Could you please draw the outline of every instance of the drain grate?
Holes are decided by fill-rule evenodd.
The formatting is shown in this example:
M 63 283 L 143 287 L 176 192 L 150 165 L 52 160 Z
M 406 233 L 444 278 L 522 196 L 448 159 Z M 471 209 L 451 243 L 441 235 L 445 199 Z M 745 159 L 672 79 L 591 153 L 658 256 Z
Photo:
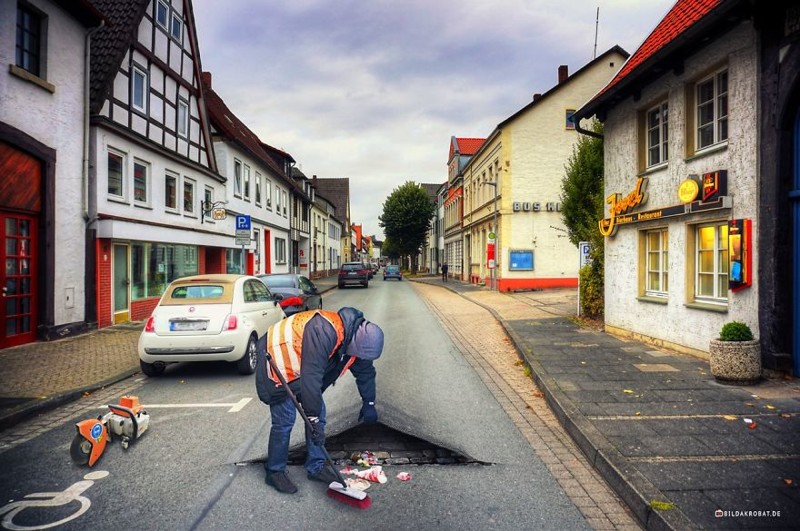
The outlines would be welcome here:
M 361 424 L 337 435 L 326 439 L 326 447 L 332 460 L 338 465 L 355 465 L 357 461 L 364 453 L 369 452 L 377 465 L 392 465 L 427 464 L 450 465 L 483 463 L 454 451 L 379 423 L 372 425 Z M 306 450 L 304 445 L 289 452 L 289 464 L 301 465 L 305 462 Z

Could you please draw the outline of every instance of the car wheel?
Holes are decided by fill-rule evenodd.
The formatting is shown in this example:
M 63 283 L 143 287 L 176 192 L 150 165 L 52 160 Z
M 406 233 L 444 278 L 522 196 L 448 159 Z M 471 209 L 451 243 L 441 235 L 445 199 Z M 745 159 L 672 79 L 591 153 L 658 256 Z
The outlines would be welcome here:
M 140 366 L 142 371 L 146 376 L 151 377 L 156 377 L 160 375 L 164 372 L 165 368 L 165 364 L 153 364 L 145 362 L 140 360 Z
M 253 374 L 255 372 L 257 364 L 257 341 L 255 336 L 251 335 L 248 341 L 245 353 L 241 359 L 237 363 L 238 372 L 243 375 Z

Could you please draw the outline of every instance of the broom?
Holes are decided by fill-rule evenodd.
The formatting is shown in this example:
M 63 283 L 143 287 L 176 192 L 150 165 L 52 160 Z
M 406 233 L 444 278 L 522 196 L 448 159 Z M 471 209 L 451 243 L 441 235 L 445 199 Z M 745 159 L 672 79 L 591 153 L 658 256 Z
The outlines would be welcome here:
M 323 443 L 320 446 L 325 457 L 325 462 L 331 468 L 338 480 L 330 483 L 326 492 L 328 496 L 336 500 L 360 509 L 366 509 L 370 507 L 371 503 L 371 499 L 365 492 L 352 488 L 348 487 L 343 477 L 332 461 Z M 276 374 L 291 400 L 308 428 L 309 432 L 313 432 L 313 427 L 302 406 L 288 384 L 269 352 L 265 348 L 265 356 L 274 373 Z

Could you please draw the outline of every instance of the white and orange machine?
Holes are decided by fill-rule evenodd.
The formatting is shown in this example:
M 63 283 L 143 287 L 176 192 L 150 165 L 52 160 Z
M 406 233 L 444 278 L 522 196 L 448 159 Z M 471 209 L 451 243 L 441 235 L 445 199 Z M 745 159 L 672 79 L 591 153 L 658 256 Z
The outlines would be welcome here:
M 137 396 L 127 395 L 122 397 L 118 405 L 108 405 L 110 411 L 96 419 L 87 419 L 76 424 L 77 433 L 70 447 L 71 458 L 78 464 L 92 467 L 102 455 L 108 441 L 115 435 L 121 437 L 121 445 L 123 449 L 127 449 L 130 442 L 137 439 L 147 430 L 149 423 L 149 416 L 144 409 Z

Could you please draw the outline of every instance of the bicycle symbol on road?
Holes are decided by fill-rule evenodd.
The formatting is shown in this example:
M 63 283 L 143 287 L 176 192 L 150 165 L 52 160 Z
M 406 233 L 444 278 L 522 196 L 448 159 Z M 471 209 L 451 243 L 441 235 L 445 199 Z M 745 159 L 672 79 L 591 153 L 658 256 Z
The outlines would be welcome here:
M 29 531 L 47 529 L 61 525 L 82 515 L 90 508 L 91 502 L 88 498 L 82 495 L 96 480 L 104 478 L 110 474 L 106 471 L 95 471 L 85 475 L 83 480 L 76 482 L 62 492 L 42 492 L 25 495 L 26 499 L 10 503 L 0 508 L 0 515 L 4 515 L 0 524 L 3 528 L 14 531 Z M 31 526 L 24 526 L 15 524 L 14 519 L 19 513 L 29 508 L 38 508 L 59 507 L 72 502 L 78 502 L 81 506 L 72 514 L 53 523 Z

